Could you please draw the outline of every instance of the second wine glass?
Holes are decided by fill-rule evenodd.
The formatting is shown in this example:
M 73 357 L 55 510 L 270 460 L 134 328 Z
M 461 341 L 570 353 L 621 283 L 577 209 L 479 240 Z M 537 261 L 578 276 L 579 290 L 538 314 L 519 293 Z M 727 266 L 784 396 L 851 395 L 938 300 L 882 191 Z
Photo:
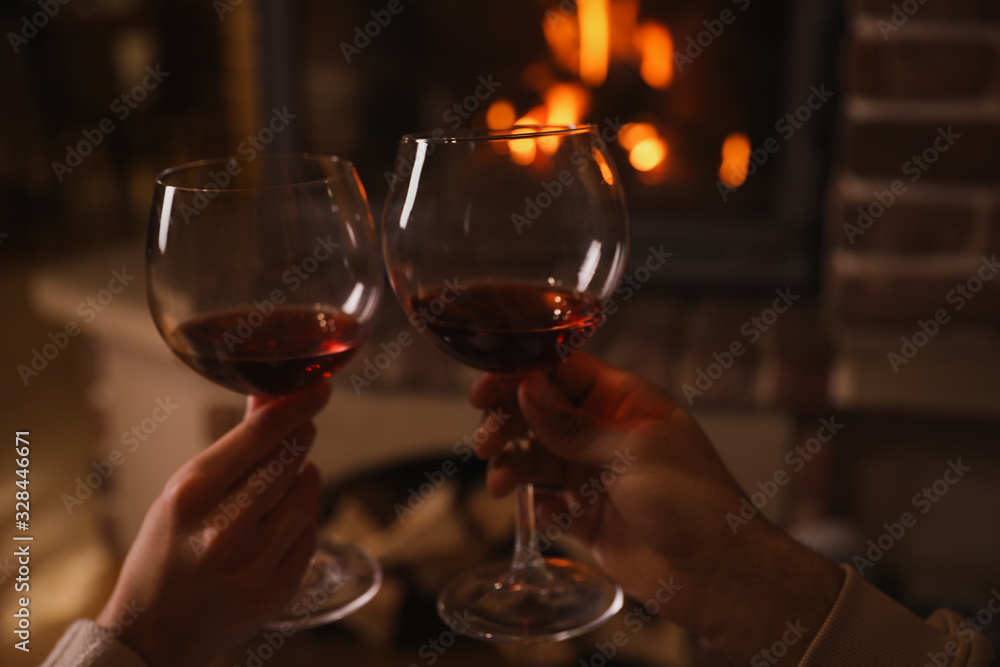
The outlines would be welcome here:
M 406 135 L 401 140 L 383 221 L 383 252 L 392 285 L 402 306 L 439 348 L 469 366 L 494 373 L 517 374 L 553 366 L 577 349 L 602 322 L 602 307 L 622 276 L 628 250 L 628 222 L 620 180 L 605 145 L 593 126 L 527 126 L 500 130 L 465 131 L 447 135 Z M 567 559 L 542 556 L 535 531 L 534 490 L 529 482 L 518 485 L 515 546 L 512 562 L 486 564 L 460 576 L 441 591 L 437 610 L 446 624 L 462 617 L 472 637 L 502 643 L 537 643 L 570 638 L 601 624 L 622 606 L 622 589 L 597 569 Z M 525 448 L 527 433 L 511 446 L 515 454 Z

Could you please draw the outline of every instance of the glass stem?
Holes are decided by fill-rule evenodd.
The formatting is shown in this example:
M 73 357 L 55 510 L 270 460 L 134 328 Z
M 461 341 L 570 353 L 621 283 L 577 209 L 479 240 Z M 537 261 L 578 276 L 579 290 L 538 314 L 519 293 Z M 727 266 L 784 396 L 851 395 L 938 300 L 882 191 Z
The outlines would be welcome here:
M 522 482 L 517 485 L 515 496 L 515 542 L 511 570 L 515 576 L 523 576 L 532 570 L 544 571 L 544 560 L 540 552 L 536 531 L 536 520 L 534 500 L 534 486 L 529 482 Z M 525 438 L 514 441 L 514 457 L 515 469 L 520 476 L 528 442 Z

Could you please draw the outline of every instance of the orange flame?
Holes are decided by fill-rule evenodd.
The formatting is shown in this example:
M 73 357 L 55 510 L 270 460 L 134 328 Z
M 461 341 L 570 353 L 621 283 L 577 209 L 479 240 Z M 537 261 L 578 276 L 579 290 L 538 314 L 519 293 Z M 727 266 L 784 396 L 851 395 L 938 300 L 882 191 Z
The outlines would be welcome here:
M 732 133 L 725 140 L 722 147 L 722 162 L 719 169 L 719 179 L 728 186 L 734 188 L 741 186 L 746 181 L 751 155 L 751 143 L 747 135 L 740 133 Z
M 653 88 L 662 89 L 666 88 L 672 83 L 674 75 L 674 66 L 673 59 L 674 47 L 672 35 L 666 27 L 656 23 L 649 22 L 642 25 L 637 31 L 635 36 L 636 46 L 641 58 L 640 65 L 640 73 L 644 81 Z
M 537 106 L 520 118 L 514 123 L 517 125 L 544 125 L 548 123 L 548 114 L 546 108 L 543 106 Z
M 625 150 L 631 150 L 641 141 L 645 139 L 658 137 L 658 133 L 655 127 L 649 123 L 643 122 L 637 122 L 633 123 L 629 123 L 623 126 L 618 136 L 619 142 Z
M 487 126 L 491 129 L 500 129 L 512 126 L 516 117 L 516 111 L 512 103 L 506 100 L 498 100 L 489 107 L 486 116 Z
M 642 139 L 630 152 L 629 159 L 633 167 L 640 171 L 650 171 L 657 167 L 666 159 L 668 152 L 667 144 L 660 137 Z
M 577 23 L 558 14 L 556 20 L 546 19 L 543 24 L 543 31 L 554 61 L 565 70 L 574 72 L 578 70 L 580 59 L 580 37 Z
M 517 164 L 522 166 L 531 164 L 534 160 L 536 155 L 536 141 L 533 139 L 517 139 L 508 141 L 511 159 Z M 518 120 L 517 124 L 537 124 L 537 121 L 526 117 Z M 531 132 L 532 130 L 525 128 L 513 131 L 513 134 L 522 134 Z
M 635 55 L 635 36 L 639 10 L 639 0 L 614 0 L 611 5 L 611 18 L 610 22 L 611 30 L 610 48 L 612 57 L 631 62 Z
M 596 87 L 603 84 L 607 76 L 610 46 L 609 0 L 577 0 L 577 12 L 580 26 L 579 71 L 580 78 L 588 87 Z
M 672 85 L 674 78 L 674 43 L 672 33 L 665 25 L 653 21 L 639 22 L 641 0 L 576 0 L 576 20 L 563 13 L 548 11 L 543 25 L 545 37 L 550 49 L 554 66 L 577 75 L 583 85 L 556 81 L 555 68 L 536 62 L 521 73 L 526 85 L 541 94 L 544 103 L 519 119 L 517 123 L 562 125 L 580 123 L 585 117 L 591 101 L 589 88 L 601 87 L 607 79 L 612 59 L 637 66 L 644 83 L 654 89 L 666 89 Z M 629 154 L 629 161 L 644 182 L 655 183 L 666 177 L 670 146 L 651 122 L 634 122 L 626 125 L 619 135 L 619 143 Z M 539 153 L 552 154 L 559 148 L 558 138 L 542 137 L 533 142 L 517 139 L 509 141 L 512 159 L 521 164 L 531 163 Z M 602 175 L 609 183 L 615 176 L 605 164 L 601 169 Z
M 548 113 L 546 123 L 554 125 L 578 124 L 585 114 L 590 102 L 589 92 L 580 85 L 569 83 L 561 83 L 551 86 L 545 93 L 545 103 Z

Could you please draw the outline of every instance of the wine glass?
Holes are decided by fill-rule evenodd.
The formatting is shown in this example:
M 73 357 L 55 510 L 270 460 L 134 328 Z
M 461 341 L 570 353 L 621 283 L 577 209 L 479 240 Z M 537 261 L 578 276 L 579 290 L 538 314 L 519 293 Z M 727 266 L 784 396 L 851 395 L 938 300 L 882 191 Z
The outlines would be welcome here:
M 351 163 L 335 157 L 293 155 L 258 158 L 248 163 L 234 157 L 190 163 L 163 171 L 157 178 L 146 249 L 148 303 L 157 328 L 171 350 L 192 369 L 216 383 L 242 393 L 270 397 L 301 391 L 329 377 L 344 365 L 370 334 L 382 289 L 382 268 L 374 227 L 363 188 Z M 269 627 L 288 623 L 297 628 L 312 627 L 341 618 L 369 601 L 381 585 L 382 571 L 374 557 L 358 545 L 324 539 L 307 568 L 299 592 Z
M 605 145 L 593 126 L 523 126 L 502 130 L 469 130 L 446 135 L 412 134 L 401 138 L 383 219 L 383 252 L 391 283 L 402 306 L 436 346 L 467 365 L 493 373 L 514 374 L 554 366 L 575 350 L 602 323 L 602 305 L 620 281 L 627 257 L 628 223 L 620 180 Z M 439 594 L 438 613 L 447 624 L 461 617 L 469 635 L 492 642 L 529 644 L 566 639 L 598 626 L 622 607 L 622 588 L 595 568 L 562 558 L 543 558 L 535 532 L 534 491 L 530 482 L 517 487 L 515 548 L 512 561 L 481 566 L 454 579 Z M 528 443 L 522 438 L 511 446 L 517 458 Z

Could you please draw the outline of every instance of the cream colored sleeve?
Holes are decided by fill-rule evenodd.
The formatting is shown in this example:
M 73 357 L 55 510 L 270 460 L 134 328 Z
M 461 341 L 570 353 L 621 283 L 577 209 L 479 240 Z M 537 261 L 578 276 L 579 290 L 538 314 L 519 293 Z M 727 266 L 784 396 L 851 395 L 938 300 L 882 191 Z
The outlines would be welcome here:
M 134 652 L 116 639 L 106 630 L 91 620 L 78 620 L 70 626 L 45 661 L 41 667 L 147 667 L 146 663 Z
M 841 667 L 848 664 L 859 667 L 988 667 L 993 651 L 990 642 L 956 613 L 948 610 L 938 610 L 927 619 L 923 620 L 863 580 L 854 568 L 845 565 L 846 577 L 843 588 L 831 612 L 800 663 L 800 667 Z

